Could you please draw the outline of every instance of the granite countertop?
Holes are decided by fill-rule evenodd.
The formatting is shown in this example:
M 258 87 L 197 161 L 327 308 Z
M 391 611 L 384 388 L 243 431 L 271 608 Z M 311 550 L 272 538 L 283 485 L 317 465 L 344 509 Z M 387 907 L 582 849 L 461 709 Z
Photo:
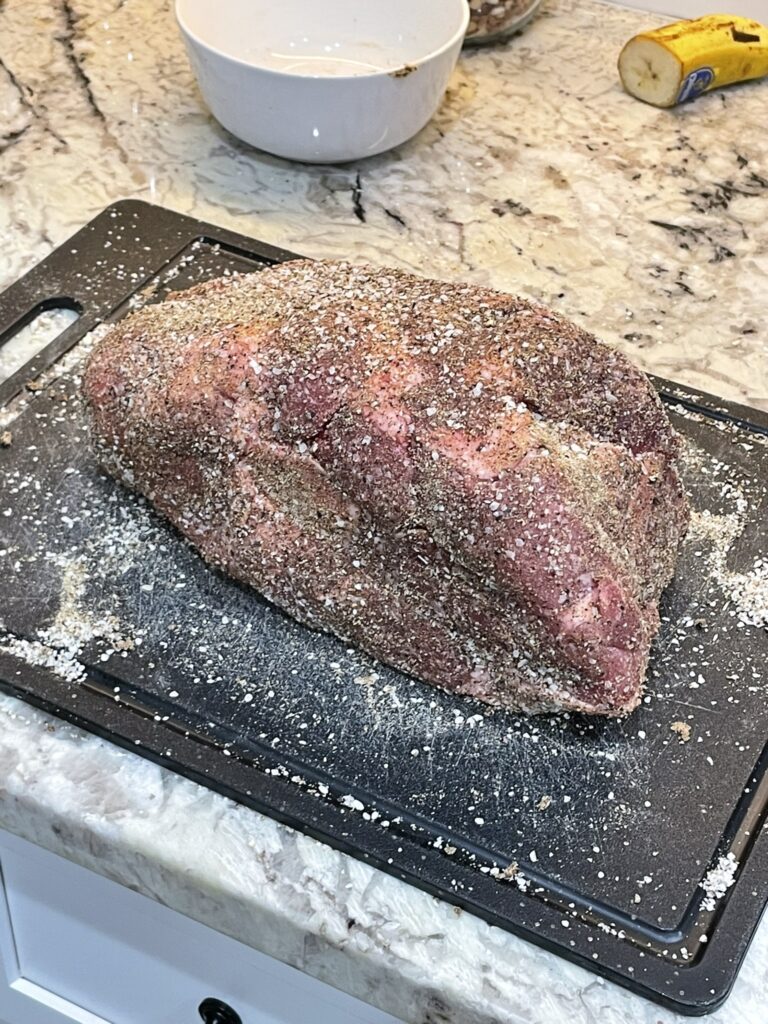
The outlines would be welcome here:
M 167 4 L 144 0 L 7 0 L 0 8 L 0 285 L 5 287 L 111 201 L 128 196 L 144 198 L 311 256 L 363 258 L 436 276 L 490 284 L 543 301 L 620 347 L 647 370 L 750 405 L 768 408 L 768 355 L 764 323 L 768 241 L 768 137 L 754 128 L 765 118 L 766 87 L 757 83 L 706 97 L 683 109 L 663 113 L 630 100 L 618 87 L 614 67 L 620 43 L 656 18 L 586 0 L 549 0 L 527 32 L 504 47 L 465 54 L 439 115 L 416 139 L 390 154 L 340 168 L 297 166 L 242 147 L 213 122 L 200 101 Z M 364 865 L 132 755 L 4 697 L 0 699 L 0 825 L 135 889 L 416 1024 L 530 1022 L 672 1022 L 676 1016 Z M 768 925 L 762 925 L 729 1002 L 710 1020 L 748 1024 L 762 1020 L 768 981 Z

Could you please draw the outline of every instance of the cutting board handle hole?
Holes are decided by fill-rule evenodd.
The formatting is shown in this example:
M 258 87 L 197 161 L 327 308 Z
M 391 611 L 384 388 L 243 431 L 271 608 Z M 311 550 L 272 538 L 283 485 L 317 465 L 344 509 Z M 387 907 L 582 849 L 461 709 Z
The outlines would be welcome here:
M 0 333 L 0 382 L 7 379 L 75 322 L 79 319 L 82 313 L 82 306 L 74 300 L 66 297 L 56 297 L 39 302 Z

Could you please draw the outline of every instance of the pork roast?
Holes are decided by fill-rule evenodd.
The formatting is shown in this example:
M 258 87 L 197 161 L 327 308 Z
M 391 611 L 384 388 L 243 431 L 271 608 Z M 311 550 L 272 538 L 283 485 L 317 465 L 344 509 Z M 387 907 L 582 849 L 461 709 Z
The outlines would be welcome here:
M 99 456 L 106 469 L 150 500 L 212 564 L 253 587 L 307 626 L 330 632 L 421 680 L 507 708 L 528 711 L 568 708 L 594 714 L 625 715 L 640 699 L 661 593 L 671 578 L 689 514 L 676 469 L 679 440 L 647 378 L 617 352 L 549 310 L 519 298 L 474 286 L 430 281 L 387 269 L 302 260 L 207 283 L 127 315 L 101 339 L 89 359 L 82 385 Z

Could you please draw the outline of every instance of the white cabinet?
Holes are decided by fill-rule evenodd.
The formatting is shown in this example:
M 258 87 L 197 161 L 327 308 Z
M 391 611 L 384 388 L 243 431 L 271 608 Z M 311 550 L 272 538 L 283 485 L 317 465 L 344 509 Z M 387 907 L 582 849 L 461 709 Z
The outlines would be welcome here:
M 243 1024 L 398 1024 L 392 1017 L 148 899 L 16 837 L 0 831 L 0 1024 L 201 1024 L 200 1004 L 212 999 L 232 1008 Z M 220 1016 L 210 1015 L 210 1024 L 234 1024 L 237 1018 L 220 1009 Z

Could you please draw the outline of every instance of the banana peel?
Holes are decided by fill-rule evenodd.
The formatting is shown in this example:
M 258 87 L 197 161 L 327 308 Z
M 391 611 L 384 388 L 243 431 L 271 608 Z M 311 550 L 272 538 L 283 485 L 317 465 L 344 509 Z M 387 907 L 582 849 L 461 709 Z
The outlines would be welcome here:
M 709 15 L 697 19 L 677 22 L 633 37 L 622 49 L 618 62 L 620 78 L 626 91 L 640 100 L 659 107 L 669 107 L 691 100 L 704 93 L 723 86 L 758 78 L 768 75 L 768 27 L 741 16 Z

